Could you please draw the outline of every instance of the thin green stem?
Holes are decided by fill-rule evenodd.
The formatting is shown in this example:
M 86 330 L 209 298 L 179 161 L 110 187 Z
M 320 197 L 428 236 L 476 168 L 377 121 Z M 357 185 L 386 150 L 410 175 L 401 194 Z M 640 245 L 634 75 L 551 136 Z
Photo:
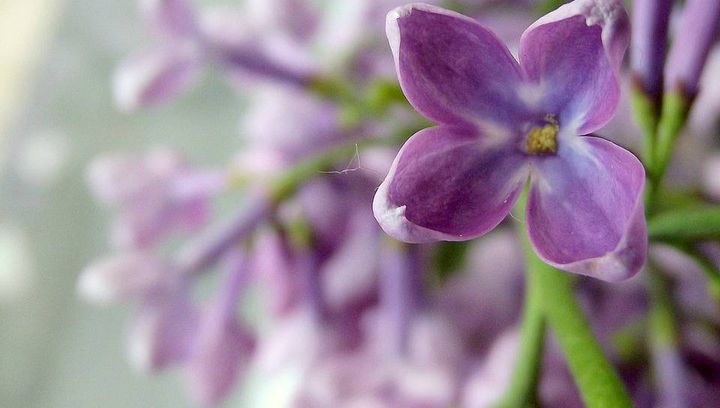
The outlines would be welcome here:
M 657 135 L 657 129 L 659 120 L 657 104 L 655 100 L 648 95 L 636 85 L 631 92 L 631 97 L 632 105 L 635 116 L 644 136 L 644 145 L 642 158 L 649 175 L 651 175 L 654 164 L 655 150 Z
M 506 392 L 504 397 L 496 407 L 501 408 L 520 408 L 534 404 L 537 397 L 537 387 L 544 345 L 545 331 L 545 320 L 542 307 L 543 299 L 542 287 L 539 278 L 542 276 L 530 268 L 526 268 L 526 285 L 525 300 L 520 337 L 520 347 L 509 387 Z M 532 251 L 532 247 L 525 250 Z M 529 245 L 525 240 L 524 245 Z
M 325 151 L 310 157 L 300 162 L 285 172 L 271 183 L 270 194 L 272 201 L 276 203 L 283 201 L 295 193 L 298 187 L 312 178 L 329 170 L 337 163 L 344 161 L 349 162 L 359 155 L 366 148 L 377 146 L 394 146 L 402 143 L 418 129 L 414 127 L 401 129 L 391 136 L 383 138 L 365 138 L 350 142 Z
M 665 95 L 663 99 L 662 110 L 657 129 L 657 137 L 656 142 L 652 148 L 653 153 L 652 166 L 649 172 L 649 178 L 648 189 L 646 197 L 646 209 L 649 215 L 653 212 L 664 176 L 672 156 L 673 151 L 679 135 L 687 120 L 688 115 L 693 99 L 680 92 L 673 92 Z
M 676 318 L 670 292 L 670 283 L 668 279 L 655 268 L 652 265 L 647 267 L 648 275 L 649 292 L 651 297 L 650 310 L 650 340 L 651 344 L 674 348 L 677 344 L 677 331 Z
M 520 228 L 529 276 L 533 276 L 527 284 L 537 286 L 536 293 L 542 304 L 542 311 L 559 342 L 584 402 L 590 408 L 601 408 L 612 407 L 616 408 L 633 407 L 630 398 L 622 382 L 602 350 L 574 296 L 571 275 L 546 264 L 538 257 L 529 243 L 524 226 L 524 221 L 520 221 Z M 522 201 L 519 207 L 524 208 Z
M 545 336 L 545 320 L 542 305 L 542 297 L 541 286 L 538 279 L 540 275 L 528 267 L 526 271 L 526 278 L 525 301 L 521 325 L 520 342 L 520 347 L 510 383 L 502 400 L 497 404 L 497 408 L 521 408 L 536 403 L 537 390 Z M 519 213 L 523 213 L 525 208 L 527 189 L 519 199 L 516 207 Z M 521 239 L 525 251 L 533 251 L 527 239 Z M 525 237 L 524 225 L 519 222 L 519 234 Z

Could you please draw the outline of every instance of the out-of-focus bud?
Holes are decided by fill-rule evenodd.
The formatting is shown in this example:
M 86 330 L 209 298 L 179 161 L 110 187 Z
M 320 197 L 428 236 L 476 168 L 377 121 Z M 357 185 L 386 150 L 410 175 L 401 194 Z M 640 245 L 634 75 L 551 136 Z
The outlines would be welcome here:
M 356 210 L 351 216 L 344 239 L 340 245 L 323 266 L 322 275 L 322 286 L 330 308 L 339 309 L 355 304 L 373 296 L 377 287 L 378 267 L 377 253 L 379 249 L 380 235 L 377 224 L 373 223 L 372 214 L 368 211 L 360 211 Z
M 172 279 L 172 269 L 156 257 L 149 253 L 143 252 L 131 252 L 103 259 L 87 267 L 82 273 L 78 281 L 78 292 L 87 300 L 99 303 L 106 303 L 127 300 L 144 296 L 158 290 L 162 290 L 164 285 Z
M 191 36 L 195 34 L 195 12 L 188 0 L 140 0 L 140 7 L 141 14 L 146 21 L 147 25 L 165 35 L 169 37 L 186 36 Z
M 708 195 L 713 200 L 720 203 L 720 154 L 715 154 L 705 162 L 702 177 L 702 186 L 704 193 Z
M 672 7 L 672 0 L 636 0 L 633 5 L 633 14 L 631 56 L 631 65 L 635 83 L 648 97 L 655 99 L 661 97 L 663 82 L 663 70 L 666 54 L 669 18 Z
M 195 84 L 200 75 L 203 63 L 201 50 L 193 42 L 182 42 L 155 48 L 130 58 L 122 63 L 114 73 L 112 84 L 115 102 L 119 109 L 128 112 L 144 107 L 157 105 L 168 101 L 186 91 Z
M 102 156 L 94 160 L 88 171 L 88 180 L 91 190 L 98 199 L 118 210 L 118 214 L 113 231 L 113 243 L 120 248 L 138 248 L 152 245 L 168 233 L 178 230 L 194 230 L 205 225 L 209 211 L 209 198 L 224 188 L 227 183 L 227 175 L 224 171 L 206 170 L 197 170 L 190 167 L 182 157 L 173 151 L 157 150 L 144 155 L 118 154 Z
M 467 341 L 471 341 L 481 347 L 487 347 L 496 336 L 516 319 L 520 312 L 520 303 L 515 300 L 522 294 L 522 277 L 523 265 L 514 234 L 510 231 L 502 231 L 488 235 L 482 240 L 475 242 L 468 255 L 467 265 L 462 272 L 452 277 L 443 288 L 438 299 L 438 307 L 460 330 L 461 334 Z
M 385 345 L 389 356 L 405 356 L 408 352 L 408 344 L 412 323 L 426 302 L 424 289 L 422 256 L 419 247 L 394 241 L 388 238 L 383 245 L 379 256 L 380 270 L 380 284 L 381 320 L 385 326 Z
M 194 342 L 192 353 L 188 362 L 187 372 L 190 382 L 190 388 L 194 399 L 202 406 L 214 406 L 223 400 L 231 390 L 237 379 L 245 370 L 255 347 L 255 340 L 251 332 L 236 317 L 238 303 L 244 292 L 248 282 L 250 270 L 247 256 L 241 251 L 232 251 L 225 259 L 228 275 L 215 299 L 200 317 L 197 335 Z
M 302 40 L 307 40 L 316 28 L 320 17 L 320 7 L 315 6 L 311 0 L 247 0 L 248 13 L 254 17 L 264 30 L 269 31 L 285 30 L 293 37 Z
M 465 385 L 462 398 L 463 402 L 462 406 L 472 408 L 485 408 L 495 406 L 501 399 L 505 391 L 510 385 L 513 367 L 517 358 L 517 351 L 519 347 L 519 330 L 511 329 L 502 334 L 492 345 L 487 354 L 485 360 L 471 375 Z
M 327 147 L 338 140 L 344 135 L 340 130 L 337 108 L 333 105 L 295 89 L 265 86 L 259 89 L 254 95 L 252 104 L 240 125 L 241 134 L 246 137 L 251 144 L 265 146 L 275 149 L 283 154 L 290 163 Z
M 679 28 L 668 58 L 665 82 L 666 92 L 679 92 L 688 98 L 692 98 L 698 93 L 698 83 L 710 49 L 716 37 L 720 20 L 720 3 L 716 0 L 688 0 L 683 12 Z
M 247 329 L 233 318 L 227 318 L 221 321 L 209 311 L 200 327 L 192 356 L 187 367 L 191 393 L 196 402 L 203 406 L 214 406 L 223 400 L 229 393 L 240 375 L 244 372 L 253 352 L 254 344 L 254 339 Z
M 272 315 L 276 316 L 287 314 L 297 303 L 299 296 L 297 284 L 294 279 L 296 278 L 294 260 L 286 238 L 278 232 L 270 229 L 265 229 L 258 234 L 255 239 L 253 258 L 253 271 L 261 287 L 264 302 Z
M 169 364 L 181 362 L 188 358 L 197 328 L 197 311 L 192 304 L 187 288 L 183 287 L 176 288 L 147 296 L 143 301 L 140 308 L 131 324 L 128 334 L 128 351 L 130 362 L 136 369 L 146 372 L 153 372 L 166 368 Z

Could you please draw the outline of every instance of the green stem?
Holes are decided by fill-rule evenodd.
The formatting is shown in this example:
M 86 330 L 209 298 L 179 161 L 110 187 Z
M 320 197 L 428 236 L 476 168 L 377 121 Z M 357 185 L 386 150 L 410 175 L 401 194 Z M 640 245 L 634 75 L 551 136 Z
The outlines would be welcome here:
M 408 127 L 399 130 L 389 137 L 379 138 L 365 138 L 350 142 L 325 151 L 310 157 L 300 162 L 285 172 L 271 183 L 270 194 L 272 201 L 276 203 L 283 201 L 295 193 L 298 187 L 312 178 L 329 170 L 337 163 L 350 161 L 366 148 L 377 146 L 395 146 L 402 143 L 419 129 L 415 127 Z
M 684 243 L 705 240 L 720 240 L 720 206 L 695 206 L 659 213 L 648 220 L 648 230 L 649 236 L 652 241 L 659 241 L 673 243 Z
M 540 274 L 534 272 L 533 268 L 526 268 L 526 287 L 525 300 L 520 337 L 520 347 L 509 387 L 497 408 L 519 408 L 534 404 L 537 397 L 537 387 L 544 345 L 545 331 L 545 321 L 542 307 L 543 301 L 543 294 L 541 290 Z M 526 251 L 532 251 L 532 248 L 525 248 Z M 525 247 L 530 244 L 524 240 Z
M 542 311 L 559 342 L 584 402 L 589 408 L 624 407 L 632 407 L 632 402 L 622 382 L 602 350 L 574 296 L 571 275 L 546 264 L 536 254 L 530 244 L 524 226 L 524 220 L 520 220 L 520 225 L 524 251 L 527 262 L 529 280 L 528 285 L 535 285 L 533 292 L 542 303 Z M 520 208 L 524 208 L 524 203 L 520 200 Z
M 669 280 L 654 267 L 647 266 L 650 297 L 651 298 L 649 315 L 650 317 L 650 339 L 651 345 L 675 348 L 677 345 L 677 331 L 676 318 L 673 307 Z
M 662 112 L 657 130 L 657 140 L 653 147 L 654 156 L 652 160 L 652 166 L 649 173 L 648 191 L 646 197 L 647 208 L 648 213 L 652 213 L 654 209 L 660 187 L 671 158 L 678 137 L 687 120 L 688 115 L 693 99 L 681 92 L 673 92 L 665 95 L 663 99 Z
M 541 275 L 542 289 L 546 313 L 549 323 L 553 329 L 563 350 L 584 402 L 589 408 L 614 407 L 632 407 L 632 403 L 624 385 L 605 355 L 576 300 L 572 290 L 571 277 L 567 274 L 549 266 L 537 259 L 533 262 L 537 273 Z
M 657 129 L 659 120 L 658 113 L 657 102 L 647 94 L 638 86 L 634 86 L 631 93 L 631 98 L 633 110 L 637 121 L 644 135 L 644 148 L 642 158 L 648 172 L 652 173 L 657 135 Z

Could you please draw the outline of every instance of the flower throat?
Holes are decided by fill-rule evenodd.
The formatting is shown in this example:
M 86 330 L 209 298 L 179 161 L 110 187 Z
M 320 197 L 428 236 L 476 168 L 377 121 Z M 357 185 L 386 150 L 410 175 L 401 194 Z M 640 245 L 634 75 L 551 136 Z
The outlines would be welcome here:
M 546 115 L 544 119 L 545 124 L 538 126 L 532 127 L 526 137 L 526 148 L 528 153 L 537 155 L 544 154 L 555 154 L 558 148 L 557 141 L 557 135 L 559 131 L 559 125 L 556 119 L 551 115 Z

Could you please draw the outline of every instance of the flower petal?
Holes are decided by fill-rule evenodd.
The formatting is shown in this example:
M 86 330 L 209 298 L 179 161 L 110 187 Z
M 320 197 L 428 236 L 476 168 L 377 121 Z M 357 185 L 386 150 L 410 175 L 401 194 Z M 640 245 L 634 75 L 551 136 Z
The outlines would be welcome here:
M 123 63 L 117 70 L 113 77 L 113 90 L 116 104 L 122 111 L 132 111 L 143 107 L 161 104 L 170 100 L 187 90 L 195 83 L 201 72 L 202 65 L 199 50 L 191 44 L 179 44 L 172 46 L 159 48 L 131 58 Z
M 160 259 L 147 252 L 140 251 L 120 254 L 102 259 L 85 268 L 78 280 L 78 293 L 87 300 L 98 303 L 108 303 L 127 300 L 138 297 L 146 296 L 155 291 L 162 289 L 173 281 L 172 270 Z
M 638 159 L 626 150 L 604 139 L 589 136 L 578 138 L 574 145 L 562 144 L 557 156 L 543 158 L 537 161 L 531 177 L 532 181 L 527 208 L 527 220 L 529 237 L 539 256 L 548 263 L 561 269 L 609 281 L 617 281 L 631 277 L 640 270 L 646 260 L 648 241 L 643 207 L 644 168 Z
M 444 127 L 423 129 L 407 141 L 397 156 L 387 177 L 376 193 L 373 205 L 375 217 L 386 232 L 397 239 L 414 243 L 429 242 L 441 240 L 458 241 L 468 240 L 486 233 L 502 221 L 514 203 L 528 173 L 524 156 L 515 152 L 512 146 L 486 143 L 477 133 Z
M 404 92 L 415 109 L 430 119 L 442 124 L 456 125 L 460 123 L 473 124 L 483 120 L 509 124 L 519 109 L 520 100 L 516 96 L 516 86 L 521 80 L 520 67 L 503 43 L 491 32 L 472 19 L 447 10 L 422 4 L 412 4 L 392 10 L 387 17 L 387 34 L 394 56 L 399 79 Z
M 170 38 L 178 36 L 183 37 L 190 37 L 196 33 L 195 16 L 195 11 L 188 0 L 140 0 L 140 12 L 149 26 Z
M 191 347 L 197 330 L 198 318 L 198 313 L 192 302 L 188 289 L 183 286 L 146 296 L 131 324 L 128 334 L 128 353 L 131 364 L 137 369 L 143 372 L 155 372 L 165 368 L 174 363 L 185 361 L 189 356 Z
M 626 13 L 619 0 L 576 0 L 544 16 L 529 27 L 522 35 L 519 55 L 522 68 L 530 81 L 536 83 L 544 97 L 539 100 L 540 106 L 535 106 L 547 113 L 559 114 L 560 123 L 574 123 L 582 134 L 588 134 L 600 128 L 610 120 L 618 105 L 620 94 L 619 71 L 629 40 L 629 26 Z

